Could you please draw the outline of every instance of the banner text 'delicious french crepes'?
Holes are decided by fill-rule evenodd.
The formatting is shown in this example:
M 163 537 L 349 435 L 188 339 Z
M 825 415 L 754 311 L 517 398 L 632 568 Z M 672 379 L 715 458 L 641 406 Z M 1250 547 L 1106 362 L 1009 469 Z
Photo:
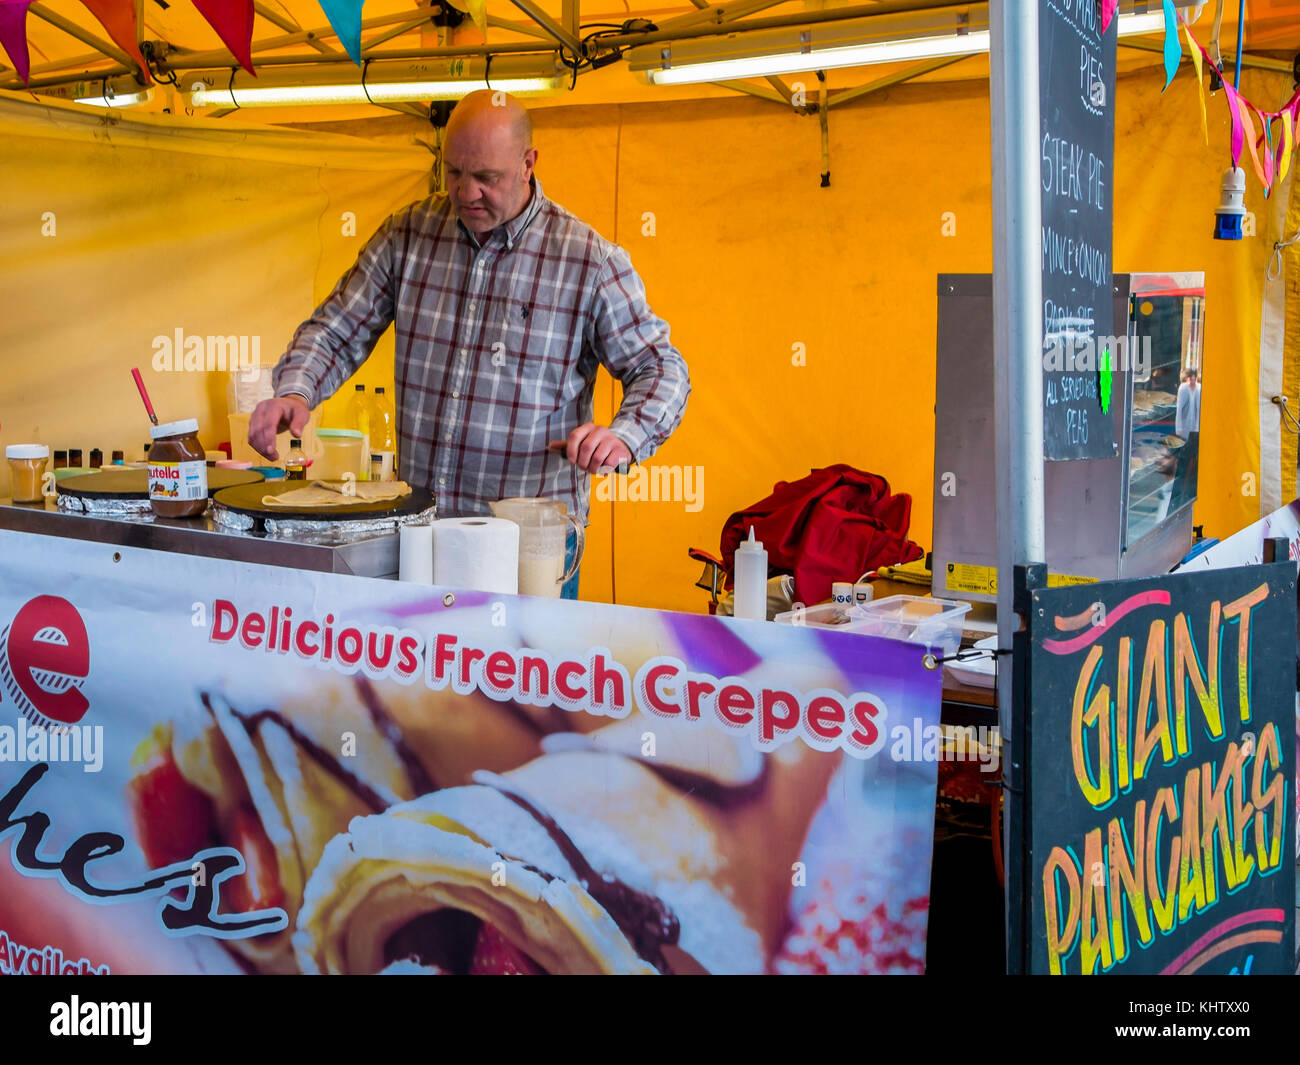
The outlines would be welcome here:
M 561 656 L 528 647 L 473 645 L 450 633 L 421 634 L 410 629 L 345 622 L 329 612 L 323 618 L 295 615 L 290 606 L 273 606 L 267 611 L 241 611 L 229 600 L 214 601 L 209 641 L 266 653 L 291 654 L 319 666 L 409 684 L 422 675 L 430 690 L 451 689 L 463 695 L 478 691 L 493 699 L 622 719 L 635 709 L 650 716 L 693 724 L 707 720 L 723 728 L 745 732 L 759 750 L 773 750 L 797 738 L 820 751 L 842 750 L 861 758 L 877 753 L 888 715 L 883 699 L 867 691 L 846 695 L 826 688 L 803 693 L 791 687 L 765 687 L 745 678 L 692 671 L 686 661 L 660 656 L 643 663 L 634 675 L 604 647 L 590 647 L 582 658 Z
M 1086 830 L 1080 852 L 1077 839 L 1050 847 L 1041 867 L 1048 964 L 1051 972 L 1108 970 L 1215 905 L 1253 881 L 1277 872 L 1282 862 L 1288 783 L 1283 773 L 1282 738 L 1275 721 L 1250 732 L 1255 711 L 1251 701 L 1252 611 L 1268 597 L 1268 584 L 1228 602 L 1213 599 L 1205 616 L 1191 619 L 1187 610 L 1143 620 L 1146 630 L 1115 626 L 1122 614 L 1143 606 L 1170 604 L 1168 593 L 1149 592 L 1109 611 L 1109 620 L 1069 639 L 1047 642 L 1048 652 L 1074 658 L 1081 651 L 1069 713 L 1071 784 L 1094 811 L 1116 810 L 1107 824 Z

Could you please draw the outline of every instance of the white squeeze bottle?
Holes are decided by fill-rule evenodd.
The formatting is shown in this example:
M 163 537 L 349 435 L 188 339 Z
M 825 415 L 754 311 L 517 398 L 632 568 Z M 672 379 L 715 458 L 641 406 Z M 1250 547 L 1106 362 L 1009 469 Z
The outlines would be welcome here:
M 761 542 L 755 539 L 754 530 L 751 525 L 748 540 L 741 543 L 734 554 L 734 616 L 741 619 L 767 620 L 767 598 L 768 558 Z

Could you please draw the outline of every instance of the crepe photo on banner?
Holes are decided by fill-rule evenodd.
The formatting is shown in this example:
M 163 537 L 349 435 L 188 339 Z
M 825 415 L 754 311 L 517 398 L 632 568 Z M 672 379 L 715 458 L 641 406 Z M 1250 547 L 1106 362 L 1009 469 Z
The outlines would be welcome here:
M 448 606 L 444 590 L 124 549 L 115 564 L 89 543 L 53 544 L 57 588 L 41 573 L 14 574 L 0 586 L 0 684 L 23 691 L 25 662 L 80 678 L 59 696 L 29 684 L 31 705 L 0 704 L 1 838 L 17 839 L 35 810 L 49 817 L 51 841 L 108 833 L 122 846 L 66 884 L 23 865 L 21 846 L 0 852 L 0 970 L 24 947 L 63 964 L 110 972 L 391 973 L 718 973 L 923 972 L 937 765 L 920 757 L 920 734 L 938 727 L 940 672 L 924 668 L 925 647 L 853 634 L 549 599 L 457 592 Z M 61 722 L 77 751 L 31 739 L 35 717 Z M 889 740 L 899 728 L 918 733 L 917 758 L 896 759 Z M 58 630 L 67 642 L 57 654 L 36 646 L 33 633 Z

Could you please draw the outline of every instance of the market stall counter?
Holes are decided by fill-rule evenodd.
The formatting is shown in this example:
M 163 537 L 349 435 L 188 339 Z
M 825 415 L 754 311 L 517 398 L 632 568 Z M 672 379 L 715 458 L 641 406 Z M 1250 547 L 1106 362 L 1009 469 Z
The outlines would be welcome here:
M 924 645 L 804 627 L 372 578 L 393 573 L 395 534 L 343 543 L 292 542 L 254 530 L 221 529 L 210 517 L 178 521 L 0 505 L 0 971 L 152 973 L 738 973 L 923 972 L 925 965 L 937 768 L 918 740 L 939 722 L 941 678 Z

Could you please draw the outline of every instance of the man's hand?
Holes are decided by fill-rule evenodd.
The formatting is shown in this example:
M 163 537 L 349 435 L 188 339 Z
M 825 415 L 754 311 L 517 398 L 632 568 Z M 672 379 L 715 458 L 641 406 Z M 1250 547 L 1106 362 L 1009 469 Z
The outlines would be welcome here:
M 630 449 L 611 429 L 589 422 L 573 430 L 565 441 L 550 442 L 548 449 L 565 455 L 566 459 L 591 475 L 606 472 L 632 461 Z
M 248 442 L 257 452 L 271 460 L 279 459 L 276 443 L 277 435 L 287 429 L 296 437 L 300 437 L 308 422 L 311 411 L 302 396 L 292 395 L 265 400 L 258 404 L 250 418 Z

